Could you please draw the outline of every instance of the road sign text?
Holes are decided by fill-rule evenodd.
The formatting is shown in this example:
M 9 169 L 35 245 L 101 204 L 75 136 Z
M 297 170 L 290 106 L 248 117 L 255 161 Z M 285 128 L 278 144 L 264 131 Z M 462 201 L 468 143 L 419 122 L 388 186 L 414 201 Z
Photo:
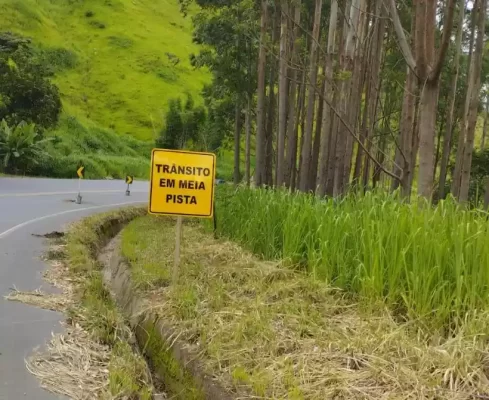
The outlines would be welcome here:
M 150 200 L 149 211 L 155 214 L 182 215 L 205 217 L 211 217 L 213 213 L 213 204 L 215 169 L 215 155 L 210 153 L 202 153 L 182 151 L 154 149 L 152 159 Z

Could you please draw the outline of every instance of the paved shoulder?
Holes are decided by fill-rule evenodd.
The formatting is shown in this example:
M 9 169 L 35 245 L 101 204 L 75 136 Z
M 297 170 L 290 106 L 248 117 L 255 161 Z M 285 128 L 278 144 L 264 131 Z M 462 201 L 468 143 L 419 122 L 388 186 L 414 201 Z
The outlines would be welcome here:
M 62 230 L 70 223 L 92 214 L 119 207 L 147 202 L 147 182 L 134 182 L 130 198 L 125 195 L 126 187 L 124 181 L 82 181 L 83 201 L 81 205 L 73 203 L 78 187 L 77 181 L 22 178 L 0 178 L 0 400 L 49 400 L 61 398 L 41 389 L 36 378 L 26 370 L 24 361 L 35 347 L 41 346 L 48 341 L 52 333 L 60 330 L 61 314 L 7 301 L 2 297 L 15 287 L 21 290 L 34 290 L 41 287 L 45 290 L 52 290 L 42 279 L 42 273 L 46 267 L 40 258 L 45 248 L 44 240 L 31 234 L 42 234 L 56 230 Z

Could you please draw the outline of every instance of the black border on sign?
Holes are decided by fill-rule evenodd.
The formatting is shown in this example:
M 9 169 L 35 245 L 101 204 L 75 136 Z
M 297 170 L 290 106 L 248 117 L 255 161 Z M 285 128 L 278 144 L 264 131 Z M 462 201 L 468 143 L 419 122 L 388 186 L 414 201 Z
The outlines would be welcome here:
M 214 153 L 179 150 L 160 149 L 154 148 L 156 149 L 152 149 L 151 158 L 150 185 L 149 198 L 149 202 L 148 213 L 155 215 L 161 215 L 182 216 L 197 217 L 210 218 L 213 216 L 214 194 L 215 178 L 216 156 Z M 211 188 L 211 195 L 210 214 L 184 214 L 180 213 L 158 212 L 152 212 L 152 199 L 153 181 L 154 159 L 154 154 L 158 152 L 166 152 L 179 153 L 199 155 L 210 156 L 212 157 L 212 164 L 213 180 Z

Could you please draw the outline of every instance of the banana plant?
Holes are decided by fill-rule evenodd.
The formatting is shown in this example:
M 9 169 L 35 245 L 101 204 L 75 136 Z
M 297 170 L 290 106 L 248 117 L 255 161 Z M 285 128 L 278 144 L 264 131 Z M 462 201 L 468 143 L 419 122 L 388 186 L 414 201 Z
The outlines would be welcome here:
M 16 172 L 20 170 L 26 170 L 29 165 L 37 165 L 42 158 L 50 155 L 45 150 L 44 145 L 53 138 L 42 138 L 36 128 L 35 124 L 29 124 L 23 121 L 14 127 L 9 126 L 5 119 L 0 122 L 0 160 L 5 171 Z

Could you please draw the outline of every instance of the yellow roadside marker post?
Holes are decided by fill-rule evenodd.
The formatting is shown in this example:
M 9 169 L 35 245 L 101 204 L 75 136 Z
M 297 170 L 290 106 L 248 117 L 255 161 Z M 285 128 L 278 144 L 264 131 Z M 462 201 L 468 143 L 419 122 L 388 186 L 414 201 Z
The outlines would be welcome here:
M 150 187 L 149 214 L 177 216 L 176 227 L 175 256 L 172 277 L 173 285 L 178 281 L 180 262 L 180 251 L 182 231 L 182 220 L 184 216 L 207 218 L 212 218 L 214 210 L 214 190 L 216 162 L 215 154 L 208 153 L 158 149 L 154 149 L 152 153 Z
M 125 181 L 127 185 L 126 194 L 126 196 L 130 196 L 130 184 L 131 186 L 134 180 L 133 176 L 128 176 L 130 175 L 126 176 L 126 180 Z
M 78 193 L 76 201 L 77 204 L 81 204 L 82 203 L 81 188 L 81 182 L 84 177 L 85 168 L 84 166 L 80 166 L 77 171 L 78 178 Z

